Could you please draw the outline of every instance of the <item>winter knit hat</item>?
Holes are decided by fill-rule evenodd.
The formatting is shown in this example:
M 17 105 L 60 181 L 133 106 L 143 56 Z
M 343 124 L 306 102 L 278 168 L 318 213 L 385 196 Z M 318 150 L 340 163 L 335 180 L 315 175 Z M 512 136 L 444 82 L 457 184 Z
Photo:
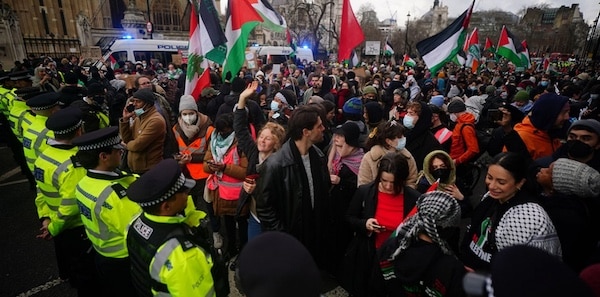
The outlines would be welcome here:
M 363 88 L 363 93 L 364 95 L 369 94 L 373 94 L 377 95 L 377 91 L 375 87 L 371 86 L 367 86 Z
M 193 96 L 189 95 L 183 95 L 182 97 L 181 95 L 179 106 L 179 113 L 180 113 L 184 110 L 193 110 L 198 111 L 197 103 L 195 101 Z
M 302 297 L 320 297 L 321 281 L 321 276 L 316 264 L 308 250 L 295 238 L 283 232 L 265 232 L 248 242 L 240 254 L 238 260 L 238 268 L 240 284 L 245 295 L 249 297 L 277 297 L 281 296 Z
M 345 102 L 342 109 L 344 111 L 342 112 L 347 114 L 362 115 L 363 111 L 363 106 L 361 98 L 355 97 L 354 97 Z
M 573 195 L 584 198 L 600 196 L 600 173 L 586 164 L 573 160 L 565 158 L 561 158 L 553 163 L 552 179 L 554 190 L 562 194 L 569 195 Z
M 447 109 L 448 113 L 456 113 L 466 111 L 466 106 L 464 102 L 460 99 L 453 99 L 448 105 Z
M 581 127 L 586 127 L 590 129 L 596 134 L 600 136 L 600 123 L 598 120 L 592 119 L 583 119 L 581 120 L 575 121 L 569 128 L 568 132 L 569 132 L 575 127 L 580 128 L 575 130 L 581 130 Z
M 133 97 L 141 100 L 148 104 L 153 105 L 155 102 L 155 97 L 151 89 L 141 89 L 133 93 Z
M 545 93 L 540 96 L 538 100 L 536 100 L 531 110 L 530 120 L 534 127 L 543 131 L 547 131 L 551 129 L 555 122 L 562 109 L 568 104 L 568 97 L 558 95 L 554 93 Z
M 526 91 L 522 90 L 518 92 L 517 92 L 514 97 L 514 101 L 523 102 L 528 102 L 529 100 L 529 93 Z
M 562 254 L 560 243 L 554 225 L 545 210 L 538 203 L 525 203 L 511 207 L 502 217 L 497 227 L 495 234 L 496 245 L 499 252 L 500 251 L 511 246 L 520 245 L 525 245 L 535 247 L 543 250 L 549 253 L 560 257 Z
M 440 108 L 442 108 L 442 107 L 444 103 L 444 96 L 442 95 L 435 95 L 437 96 L 432 96 L 429 103 L 436 106 Z

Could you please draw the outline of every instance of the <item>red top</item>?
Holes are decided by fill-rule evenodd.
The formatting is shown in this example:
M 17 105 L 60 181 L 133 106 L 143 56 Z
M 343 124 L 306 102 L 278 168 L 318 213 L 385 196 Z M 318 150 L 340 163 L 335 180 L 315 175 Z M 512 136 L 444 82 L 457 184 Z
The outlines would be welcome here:
M 380 226 L 384 227 L 386 228 L 376 235 L 376 240 L 375 245 L 377 249 L 389 238 L 392 233 L 404 219 L 404 197 L 403 193 L 397 194 L 397 195 L 378 192 L 378 202 L 374 217 L 378 222 Z

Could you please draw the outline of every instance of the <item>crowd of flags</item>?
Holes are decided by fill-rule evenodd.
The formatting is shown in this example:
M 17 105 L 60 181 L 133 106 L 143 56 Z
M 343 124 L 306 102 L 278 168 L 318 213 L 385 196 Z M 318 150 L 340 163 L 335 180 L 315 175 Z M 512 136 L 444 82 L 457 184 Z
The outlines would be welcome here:
M 208 69 L 208 60 L 223 65 L 224 78 L 235 77 L 243 66 L 248 39 L 252 30 L 259 24 L 273 31 L 286 33 L 289 45 L 295 50 L 295 41 L 288 30 L 286 21 L 271 5 L 267 0 L 228 0 L 225 29 L 221 28 L 218 13 L 213 0 L 189 0 L 192 8 L 190 23 L 188 65 L 185 93 L 198 98 L 201 90 L 210 84 Z M 497 56 L 506 58 L 517 67 L 530 68 L 531 64 L 526 40 L 520 40 L 504 25 L 497 46 L 486 36 L 483 51 L 480 46 L 478 29 L 474 28 L 468 35 L 468 28 L 475 1 L 473 0 L 470 6 L 446 28 L 440 32 L 417 43 L 416 47 L 421 57 L 432 73 L 436 73 L 447 63 L 451 62 L 470 68 L 474 74 L 481 69 L 483 52 L 487 51 Z M 366 38 L 354 13 L 349 0 L 343 0 L 341 25 L 339 37 L 338 60 L 351 67 L 359 63 L 355 50 Z M 395 52 L 390 42 L 386 37 L 383 54 L 394 58 Z M 402 60 L 402 66 L 415 67 L 417 62 L 405 53 Z

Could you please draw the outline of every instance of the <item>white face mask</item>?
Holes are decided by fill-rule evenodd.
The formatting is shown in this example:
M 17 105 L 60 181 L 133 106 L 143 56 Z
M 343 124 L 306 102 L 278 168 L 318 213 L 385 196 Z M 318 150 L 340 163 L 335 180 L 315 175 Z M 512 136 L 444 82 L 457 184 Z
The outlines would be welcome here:
M 407 129 L 411 129 L 414 128 L 414 117 L 406 115 L 403 119 L 403 124 Z
M 182 115 L 182 119 L 186 124 L 191 125 L 195 124 L 197 119 L 197 114 L 190 114 L 186 115 Z
M 457 121 L 457 117 L 456 114 L 450 114 L 450 119 L 452 122 L 456 122 Z

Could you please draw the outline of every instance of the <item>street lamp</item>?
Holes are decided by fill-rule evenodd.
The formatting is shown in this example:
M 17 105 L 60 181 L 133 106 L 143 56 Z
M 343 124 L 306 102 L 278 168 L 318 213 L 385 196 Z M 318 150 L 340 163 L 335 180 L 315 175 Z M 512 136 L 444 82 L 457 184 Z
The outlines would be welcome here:
M 409 28 L 410 12 L 408 12 L 407 17 L 406 27 L 405 34 L 405 53 L 409 55 L 410 57 L 410 50 L 408 46 L 408 32 Z

